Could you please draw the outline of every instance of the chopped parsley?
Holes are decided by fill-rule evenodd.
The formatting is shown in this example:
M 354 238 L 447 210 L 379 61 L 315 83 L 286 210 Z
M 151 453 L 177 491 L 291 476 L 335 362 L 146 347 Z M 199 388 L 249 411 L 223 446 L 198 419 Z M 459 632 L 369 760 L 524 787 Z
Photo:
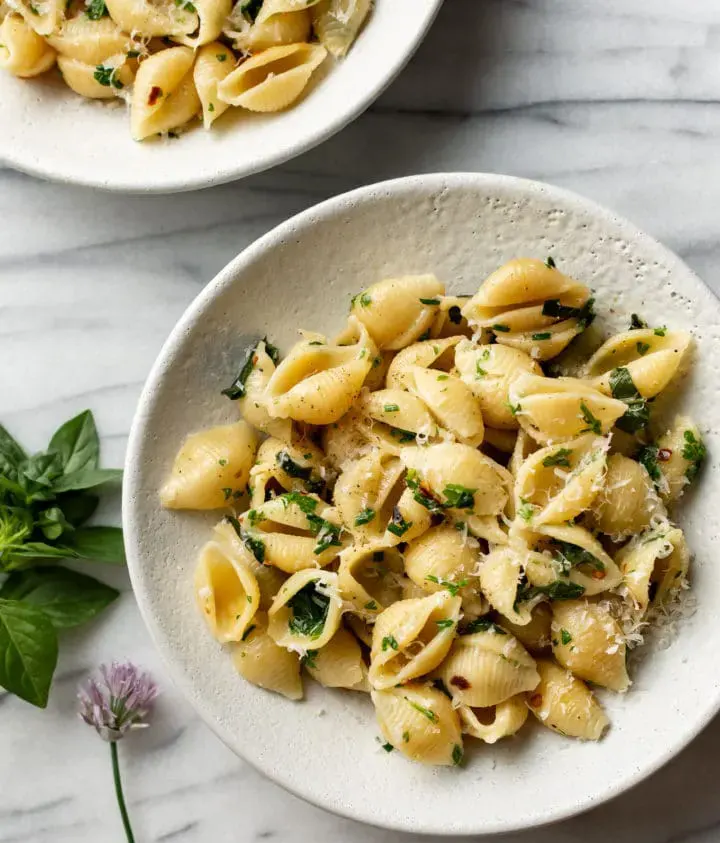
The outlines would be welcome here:
M 374 509 L 369 507 L 364 509 L 355 517 L 354 522 L 354 526 L 361 526 L 367 524 L 374 519 L 376 514 Z
M 456 624 L 452 619 L 448 618 L 446 619 L 441 619 L 436 621 L 437 626 L 442 629 L 451 628 Z
M 343 528 L 316 515 L 308 514 L 306 516 L 308 521 L 309 529 L 318 540 L 314 549 L 314 554 L 318 555 L 333 546 L 342 546 L 340 535 Z
M 401 512 L 397 506 L 393 508 L 391 520 L 387 527 L 388 531 L 399 537 L 403 536 L 409 529 L 412 526 L 413 522 L 407 522 L 404 518 Z
M 389 413 L 391 413 L 398 412 L 400 409 L 399 405 L 395 404 L 385 404 L 383 408 L 384 412 Z
M 650 344 L 642 342 L 636 342 L 636 348 L 637 352 L 643 357 L 650 349 Z
M 441 374 L 437 376 L 437 380 L 439 381 L 443 381 L 449 379 L 449 375 L 445 374 Z
M 290 477 L 304 481 L 307 489 L 312 492 L 320 494 L 325 488 L 325 481 L 320 477 L 313 474 L 312 466 L 304 466 L 293 460 L 287 451 L 279 451 L 276 456 L 276 462 L 281 469 Z
M 654 329 L 654 334 L 657 336 L 663 337 L 667 334 L 667 329 L 664 325 L 660 327 Z
M 562 573 L 567 574 L 572 568 L 584 565 L 588 565 L 593 569 L 599 571 L 605 571 L 605 564 L 599 559 L 580 546 L 552 538 L 551 543 L 554 558 L 560 562 Z
M 316 661 L 315 660 L 319 652 L 318 650 L 310 649 L 304 653 L 300 659 L 300 664 L 309 668 L 313 669 L 317 669 Z
M 319 592 L 316 587 L 316 580 L 307 584 L 292 596 L 286 605 L 291 612 L 291 616 L 288 623 L 289 629 L 294 635 L 307 637 L 313 639 L 318 638 L 322 633 L 327 617 L 330 601 L 328 596 Z
M 219 459 L 218 462 L 219 465 L 224 467 L 225 466 L 227 465 L 227 460 L 225 459 Z
M 105 4 L 105 0 L 92 0 L 87 6 L 85 13 L 88 18 L 92 20 L 98 20 L 107 14 L 108 14 L 107 9 Z
M 419 301 L 423 304 L 432 306 L 440 304 L 440 299 L 436 298 L 420 298 Z
M 358 294 L 351 299 L 351 310 L 358 302 L 363 307 L 367 307 L 371 305 L 372 299 L 370 295 L 366 293 Z
M 441 514 L 443 511 L 443 505 L 434 497 L 430 491 L 421 486 L 418 478 L 417 473 L 413 468 L 407 471 L 406 479 L 406 484 L 413 492 L 413 497 L 415 501 L 423 506 L 434 514 Z
M 583 329 L 589 326 L 595 318 L 594 305 L 594 298 L 589 298 L 581 308 L 566 306 L 561 304 L 559 299 L 554 299 L 546 300 L 543 304 L 542 311 L 542 315 L 551 317 L 563 320 L 573 318 L 577 318 Z
M 548 256 L 545 261 L 545 265 L 549 268 L 552 269 L 556 269 L 556 265 L 555 261 L 552 256 Z
M 472 509 L 474 506 L 474 495 L 477 490 L 468 488 L 458 484 L 449 484 L 443 489 L 443 494 L 446 500 L 444 506 L 453 508 L 464 509 Z
M 483 617 L 472 620 L 463 630 L 463 634 L 472 634 L 484 631 L 493 631 L 495 634 L 506 635 L 506 631 L 489 619 L 490 618 Z
M 456 582 L 440 578 L 435 575 L 428 575 L 424 578 L 428 581 L 432 582 L 445 588 L 449 591 L 452 596 L 456 596 L 461 588 L 465 587 L 468 583 L 466 579 L 463 579 Z
M 655 483 L 659 483 L 662 479 L 662 474 L 658 462 L 658 456 L 659 450 L 658 445 L 650 444 L 642 447 L 638 453 L 637 459 L 646 469 L 650 477 Z
M 364 606 L 365 609 L 371 611 L 375 611 L 378 609 L 378 605 L 375 600 L 370 600 L 372 601 L 367 602 Z
M 215 108 L 213 103 L 211 102 L 209 102 L 208 107 L 208 112 L 212 113 L 213 112 L 215 111 Z
M 505 332 L 510 332 L 510 327 L 504 324 L 495 324 L 491 326 L 493 331 L 498 332 L 507 333 Z
M 511 401 L 506 402 L 506 406 L 512 415 L 512 416 L 516 416 L 520 411 L 521 413 L 522 408 L 520 403 L 513 405 Z
M 246 381 L 252 371 L 257 360 L 256 354 L 259 343 L 256 343 L 247 347 L 243 352 L 240 363 L 239 372 L 232 384 L 227 388 L 221 391 L 221 393 L 232 400 L 236 400 L 242 398 L 246 395 Z M 280 357 L 278 351 L 273 345 L 269 344 L 266 338 L 262 341 L 266 343 L 266 351 L 275 364 Z
M 580 407 L 582 418 L 588 426 L 580 432 L 591 432 L 597 435 L 602 434 L 602 426 L 600 420 L 596 418 L 587 406 L 585 402 L 581 400 Z
M 542 341 L 550 339 L 552 335 L 551 332 L 542 332 L 540 333 L 536 333 L 532 334 L 532 341 Z
M 688 480 L 692 480 L 697 474 L 703 461 L 706 457 L 707 451 L 705 446 L 701 439 L 696 436 L 692 430 L 685 430 L 683 436 L 685 443 L 682 452 L 683 458 L 690 463 L 686 470 L 685 475 Z
M 487 371 L 483 368 L 480 365 L 480 360 L 476 361 L 476 377 L 479 379 L 484 377 L 487 375 Z
M 416 434 L 410 431 L 393 427 L 390 430 L 390 435 L 394 438 L 399 440 L 399 444 L 406 444 L 410 442 L 415 442 L 416 438 Z
M 629 329 L 632 330 L 644 329 L 648 328 L 647 322 L 641 318 L 638 314 L 632 312 L 631 319 Z
M 316 499 L 305 493 L 293 491 L 282 495 L 281 500 L 286 508 L 291 504 L 296 505 L 305 515 L 310 515 L 316 511 L 318 502 Z
M 649 411 L 648 402 L 642 398 L 633 381 L 629 370 L 625 367 L 618 367 L 611 372 L 609 380 L 613 397 L 626 403 L 628 407 L 627 411 L 616 423 L 617 427 L 626 432 L 633 433 L 645 427 L 649 420 Z
M 462 317 L 461 309 L 456 305 L 454 305 L 449 308 L 448 313 L 448 317 L 451 323 L 456 324 L 460 324 Z
M 226 520 L 230 523 L 236 533 L 244 545 L 253 555 L 258 562 L 263 564 L 265 560 L 265 546 L 263 541 L 256 537 L 250 534 L 242 528 L 237 518 L 233 516 L 226 516 Z
M 387 651 L 389 649 L 396 651 L 398 651 L 399 647 L 398 643 L 394 636 L 390 635 L 383 638 L 382 641 L 381 648 L 383 652 Z
M 563 645 L 568 645 L 572 640 L 572 636 L 567 630 L 563 628 L 560 632 L 560 640 Z
M 123 82 L 116 76 L 118 68 L 101 64 L 97 65 L 93 74 L 93 78 L 102 86 L 109 87 L 113 87 L 116 89 L 122 89 L 124 86 Z
M 226 61 L 228 57 L 226 53 L 219 53 L 221 54 L 216 54 L 216 58 L 218 62 L 222 62 L 221 63 Z
M 551 467 L 555 466 L 570 467 L 570 462 L 568 458 L 573 454 L 572 449 L 560 448 L 559 450 L 543 459 L 542 463 L 544 467 Z
M 538 595 L 543 595 L 555 600 L 575 599 L 583 595 L 585 591 L 584 587 L 578 584 L 561 580 L 557 580 L 546 586 L 533 586 L 527 583 L 518 585 L 514 606 L 517 610 L 518 605 L 523 602 L 531 599 Z
M 382 744 L 382 748 L 385 752 L 389 753 L 393 751 L 394 749 L 393 745 L 392 744 L 385 742 L 387 743 Z
M 529 502 L 523 498 L 520 498 L 521 505 L 518 509 L 518 515 L 526 522 L 530 522 L 532 519 L 535 511 L 535 507 Z
M 455 766 L 459 766 L 463 759 L 463 750 L 461 746 L 456 744 L 453 748 L 452 753 L 452 761 Z
M 432 710 L 412 701 L 408 697 L 404 697 L 411 707 L 420 713 L 433 723 L 438 722 L 439 718 L 437 714 Z

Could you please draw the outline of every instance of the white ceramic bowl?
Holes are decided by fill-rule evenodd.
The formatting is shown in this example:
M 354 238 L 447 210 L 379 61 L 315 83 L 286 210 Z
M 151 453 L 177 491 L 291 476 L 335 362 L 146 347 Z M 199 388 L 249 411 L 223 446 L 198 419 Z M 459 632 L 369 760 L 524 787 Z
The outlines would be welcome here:
M 379 0 L 359 37 L 346 58 L 329 67 L 329 58 L 300 101 L 283 113 L 264 115 L 236 110 L 223 116 L 209 133 L 197 126 L 177 139 L 136 143 L 130 138 L 128 111 L 117 102 L 115 107 L 77 97 L 54 73 L 32 80 L 20 80 L 0 71 L 0 162 L 40 177 L 111 190 L 148 193 L 183 191 L 231 181 L 285 162 L 329 138 L 363 112 L 398 74 L 420 44 L 443 0 Z
M 717 502 L 720 491 L 715 456 L 719 450 L 720 399 L 716 386 L 720 316 L 717 299 L 676 256 L 628 223 L 585 200 L 553 187 L 494 174 L 425 175 L 366 187 L 322 203 L 274 229 L 238 256 L 194 301 L 167 341 L 144 389 L 130 439 L 124 493 L 124 525 L 131 576 L 141 611 L 177 682 L 204 719 L 230 747 L 279 784 L 315 804 L 351 818 L 401 830 L 439 834 L 471 834 L 506 831 L 557 820 L 596 805 L 630 787 L 668 761 L 705 726 L 720 706 L 720 683 L 714 666 L 720 643 L 717 608 L 720 603 Z M 235 418 L 235 408 L 219 392 L 233 377 L 241 348 L 253 337 L 266 334 L 286 350 L 299 326 L 332 333 L 345 321 L 350 296 L 372 282 L 393 274 L 435 272 L 453 292 L 472 292 L 492 269 L 516 255 L 544 257 L 551 252 L 563 270 L 593 287 L 601 320 L 610 327 L 626 326 L 632 310 L 653 323 L 693 331 L 699 349 L 693 374 L 685 381 L 682 405 L 706 431 L 711 459 L 700 479 L 701 494 L 690 494 L 680 520 L 696 557 L 691 578 L 699 606 L 668 649 L 647 654 L 628 695 L 601 694 L 613 726 L 599 745 L 567 740 L 535 725 L 516 738 L 489 747 L 467 740 L 467 764 L 461 769 L 427 769 L 379 749 L 372 706 L 365 695 L 327 690 L 307 681 L 308 699 L 297 704 L 252 686 L 237 676 L 228 655 L 211 639 L 194 604 L 191 581 L 196 555 L 219 516 L 164 512 L 158 504 L 157 489 L 186 433 Z

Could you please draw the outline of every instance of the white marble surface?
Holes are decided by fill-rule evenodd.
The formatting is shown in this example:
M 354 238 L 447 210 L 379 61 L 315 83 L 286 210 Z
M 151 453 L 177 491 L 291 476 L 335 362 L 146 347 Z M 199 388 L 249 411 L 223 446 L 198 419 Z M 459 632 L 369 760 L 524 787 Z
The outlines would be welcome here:
M 670 245 L 719 292 L 720 247 L 716 241 L 720 180 L 720 5 L 708 0 L 447 0 L 429 38 L 402 76 L 364 117 L 322 147 L 276 170 L 238 184 L 172 197 L 121 197 L 47 184 L 0 169 L 0 419 L 30 446 L 42 446 L 55 426 L 86 406 L 94 409 L 102 435 L 106 465 L 120 465 L 136 400 L 146 374 L 167 333 L 194 295 L 237 251 L 278 222 L 317 201 L 360 184 L 409 173 L 443 170 L 481 170 L 503 172 L 554 182 L 609 205 Z M 154 670 L 164 689 L 153 728 L 120 746 L 138 842 L 225 843 L 276 840 L 280 843 L 399 843 L 407 837 L 346 822 L 302 803 L 264 779 L 230 753 L 195 716 L 169 683 L 139 618 L 125 573 L 111 570 L 106 576 L 124 590 L 123 598 L 92 627 L 63 636 L 61 659 L 48 711 L 39 712 L 9 696 L 0 696 L 0 842 L 102 843 L 123 840 L 112 793 L 107 747 L 74 717 L 76 681 L 102 660 L 129 657 Z M 550 828 L 510 836 L 512 843 L 567 841 L 630 843 L 720 842 L 720 721 L 716 721 L 680 757 L 634 791 L 590 813 Z

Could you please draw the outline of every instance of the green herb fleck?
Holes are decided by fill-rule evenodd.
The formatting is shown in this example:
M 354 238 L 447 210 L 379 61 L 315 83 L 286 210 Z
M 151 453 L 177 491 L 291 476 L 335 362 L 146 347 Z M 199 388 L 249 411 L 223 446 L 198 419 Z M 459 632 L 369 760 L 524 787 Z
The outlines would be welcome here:
M 431 306 L 440 304 L 440 299 L 436 298 L 420 298 L 420 303 Z
M 381 648 L 383 652 L 387 651 L 389 648 L 395 651 L 398 651 L 399 647 L 398 643 L 394 636 L 390 635 L 383 638 L 382 641 Z
M 300 664 L 309 668 L 313 669 L 317 669 L 316 660 L 319 650 L 309 649 L 304 653 L 300 659 Z
M 367 524 L 374 519 L 376 514 L 374 509 L 368 507 L 363 510 L 355 517 L 354 522 L 355 527 L 360 526 Z
M 571 449 L 561 448 L 559 450 L 543 459 L 542 463 L 544 467 L 560 466 L 565 467 L 570 467 L 570 462 L 568 458 L 574 453 Z
M 449 618 L 445 619 L 440 619 L 435 622 L 437 626 L 442 629 L 448 628 L 452 628 L 455 624 L 453 620 Z
M 556 265 L 555 261 L 552 256 L 548 256 L 545 261 L 545 265 L 549 268 L 552 269 L 556 269 Z
M 383 408 L 385 413 L 391 413 L 398 412 L 400 409 L 399 405 L 395 404 L 385 404 Z
M 410 734 L 408 731 L 404 731 L 402 737 L 402 739 L 404 743 L 408 743 L 410 739 Z
M 510 332 L 510 327 L 506 325 L 502 324 L 492 324 L 492 330 L 496 332 L 501 332 L 503 333 Z
M 518 515 L 527 523 L 531 521 L 533 517 L 535 511 L 535 507 L 529 502 L 523 498 L 520 498 L 521 504 L 518 510 Z
M 315 515 L 306 515 L 310 531 L 316 536 L 317 542 L 314 551 L 314 555 L 319 555 L 333 546 L 343 546 L 340 538 L 342 527 Z
M 432 710 L 412 701 L 408 697 L 404 697 L 411 707 L 420 713 L 433 723 L 440 721 L 438 715 Z
M 292 504 L 296 505 L 304 514 L 309 515 L 314 513 L 317 509 L 318 501 L 309 495 L 302 492 L 293 491 L 280 496 L 285 508 Z
M 602 426 L 600 420 L 596 418 L 587 406 L 585 402 L 581 400 L 580 407 L 582 418 L 588 426 L 580 432 L 592 432 L 597 435 L 602 434 Z
M 512 415 L 512 416 L 516 416 L 523 409 L 520 403 L 513 405 L 511 401 L 506 402 L 506 406 Z
M 391 427 L 389 432 L 391 436 L 399 441 L 399 444 L 405 444 L 411 442 L 415 442 L 416 438 L 416 434 L 410 431 L 404 430 L 399 428 Z
M 463 757 L 463 750 L 461 746 L 456 744 L 453 748 L 452 753 L 452 760 L 454 765 L 458 766 L 462 763 Z
M 581 596 L 585 591 L 584 587 L 575 583 L 561 580 L 557 580 L 546 586 L 532 586 L 526 583 L 518 586 L 514 605 L 516 609 L 520 603 L 531 599 L 538 595 L 545 595 L 551 599 L 560 600 L 571 599 L 575 599 Z
M 572 640 L 572 636 L 567 630 L 563 628 L 560 633 L 561 637 L 561 644 L 565 645 L 569 644 Z
M 465 587 L 468 583 L 466 579 L 463 579 L 456 582 L 440 578 L 435 575 L 427 575 L 425 579 L 436 584 L 441 586 L 449 591 L 452 596 L 456 596 L 461 588 Z
M 482 617 L 474 620 L 467 624 L 463 630 L 463 634 L 474 634 L 478 632 L 491 631 L 495 633 L 495 634 L 506 635 L 507 632 L 488 618 Z
M 641 318 L 638 314 L 632 312 L 631 317 L 630 326 L 630 330 L 646 329 L 648 326 L 647 322 Z
M 465 509 L 472 509 L 474 506 L 474 495 L 477 490 L 468 488 L 458 484 L 448 484 L 443 491 L 443 495 L 445 498 L 444 506 L 452 508 Z
M 693 480 L 706 456 L 707 450 L 702 440 L 695 435 L 692 430 L 685 430 L 683 436 L 685 443 L 682 452 L 683 458 L 690 463 L 686 470 L 685 475 L 688 480 Z
M 242 641 L 245 641 L 256 627 L 256 625 L 254 624 L 250 624 L 244 632 L 241 638 Z
M 542 332 L 538 333 L 532 333 L 532 340 L 537 341 L 542 341 L 547 340 L 551 338 L 552 334 L 551 332 Z
M 370 600 L 372 601 L 367 602 L 364 606 L 365 609 L 371 611 L 375 611 L 378 609 L 378 605 L 375 600 Z
M 116 76 L 118 68 L 101 64 L 96 66 L 93 77 L 100 85 L 107 87 L 113 87 L 117 89 L 122 89 L 124 86 L 123 82 Z
M 646 469 L 650 477 L 655 483 L 659 483 L 662 479 L 662 474 L 658 462 L 658 456 L 659 450 L 658 445 L 650 444 L 642 447 L 638 453 L 637 459 Z
M 642 342 L 636 342 L 636 348 L 639 354 L 643 357 L 650 349 L 650 344 Z
M 552 539 L 551 542 L 554 557 L 560 562 L 562 573 L 568 573 L 572 568 L 584 565 L 589 565 L 593 570 L 600 571 L 605 571 L 605 566 L 602 561 L 588 551 L 581 547 L 568 542 Z
M 221 54 L 216 54 L 216 58 L 218 62 L 222 62 L 221 63 L 226 61 L 228 57 L 226 53 L 219 53 Z
M 388 531 L 399 537 L 403 536 L 410 528 L 414 522 L 407 522 L 404 518 L 401 512 L 396 505 L 393 509 L 391 520 L 387 527 Z
M 315 581 L 307 584 L 292 596 L 286 605 L 292 611 L 288 624 L 290 631 L 295 635 L 315 639 L 321 635 L 325 625 L 330 602 L 330 598 L 326 595 L 318 592 Z
M 98 20 L 108 13 L 104 0 L 92 0 L 87 7 L 85 13 L 88 18 L 92 20 Z
M 667 332 L 667 328 L 664 326 L 660 327 L 658 327 L 654 329 L 654 334 L 657 336 L 663 337 L 665 336 Z
M 629 370 L 625 367 L 618 367 L 611 372 L 609 380 L 611 390 L 613 397 L 627 404 L 629 410 L 615 423 L 618 428 L 627 432 L 634 433 L 648 425 L 649 417 L 649 407 L 647 401 L 642 398 L 633 381 Z
M 389 753 L 393 751 L 394 747 L 389 743 L 384 743 L 383 745 L 382 743 L 382 748 L 385 752 Z

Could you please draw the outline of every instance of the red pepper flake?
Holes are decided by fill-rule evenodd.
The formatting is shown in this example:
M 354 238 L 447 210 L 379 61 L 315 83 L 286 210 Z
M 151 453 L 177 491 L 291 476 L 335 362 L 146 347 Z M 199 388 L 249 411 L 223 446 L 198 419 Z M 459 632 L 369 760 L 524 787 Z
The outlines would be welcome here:
M 161 88 L 157 86 L 152 86 L 150 90 L 147 102 L 148 106 L 154 106 L 159 98 L 163 96 L 163 92 Z
M 455 675 L 450 680 L 450 684 L 462 690 L 468 690 L 471 686 L 470 682 L 464 677 Z
M 658 448 L 657 459 L 661 461 L 665 462 L 671 459 L 672 453 L 672 449 Z
M 252 359 L 252 361 L 253 365 L 257 365 L 259 359 L 257 355 L 254 355 Z
M 592 577 L 593 578 L 597 580 L 601 580 L 605 578 L 606 574 L 605 570 L 600 570 L 596 569 L 594 570 L 593 570 L 591 575 Z
M 543 699 L 541 693 L 536 693 L 529 697 L 528 702 L 530 706 L 534 708 L 538 708 L 542 703 Z

